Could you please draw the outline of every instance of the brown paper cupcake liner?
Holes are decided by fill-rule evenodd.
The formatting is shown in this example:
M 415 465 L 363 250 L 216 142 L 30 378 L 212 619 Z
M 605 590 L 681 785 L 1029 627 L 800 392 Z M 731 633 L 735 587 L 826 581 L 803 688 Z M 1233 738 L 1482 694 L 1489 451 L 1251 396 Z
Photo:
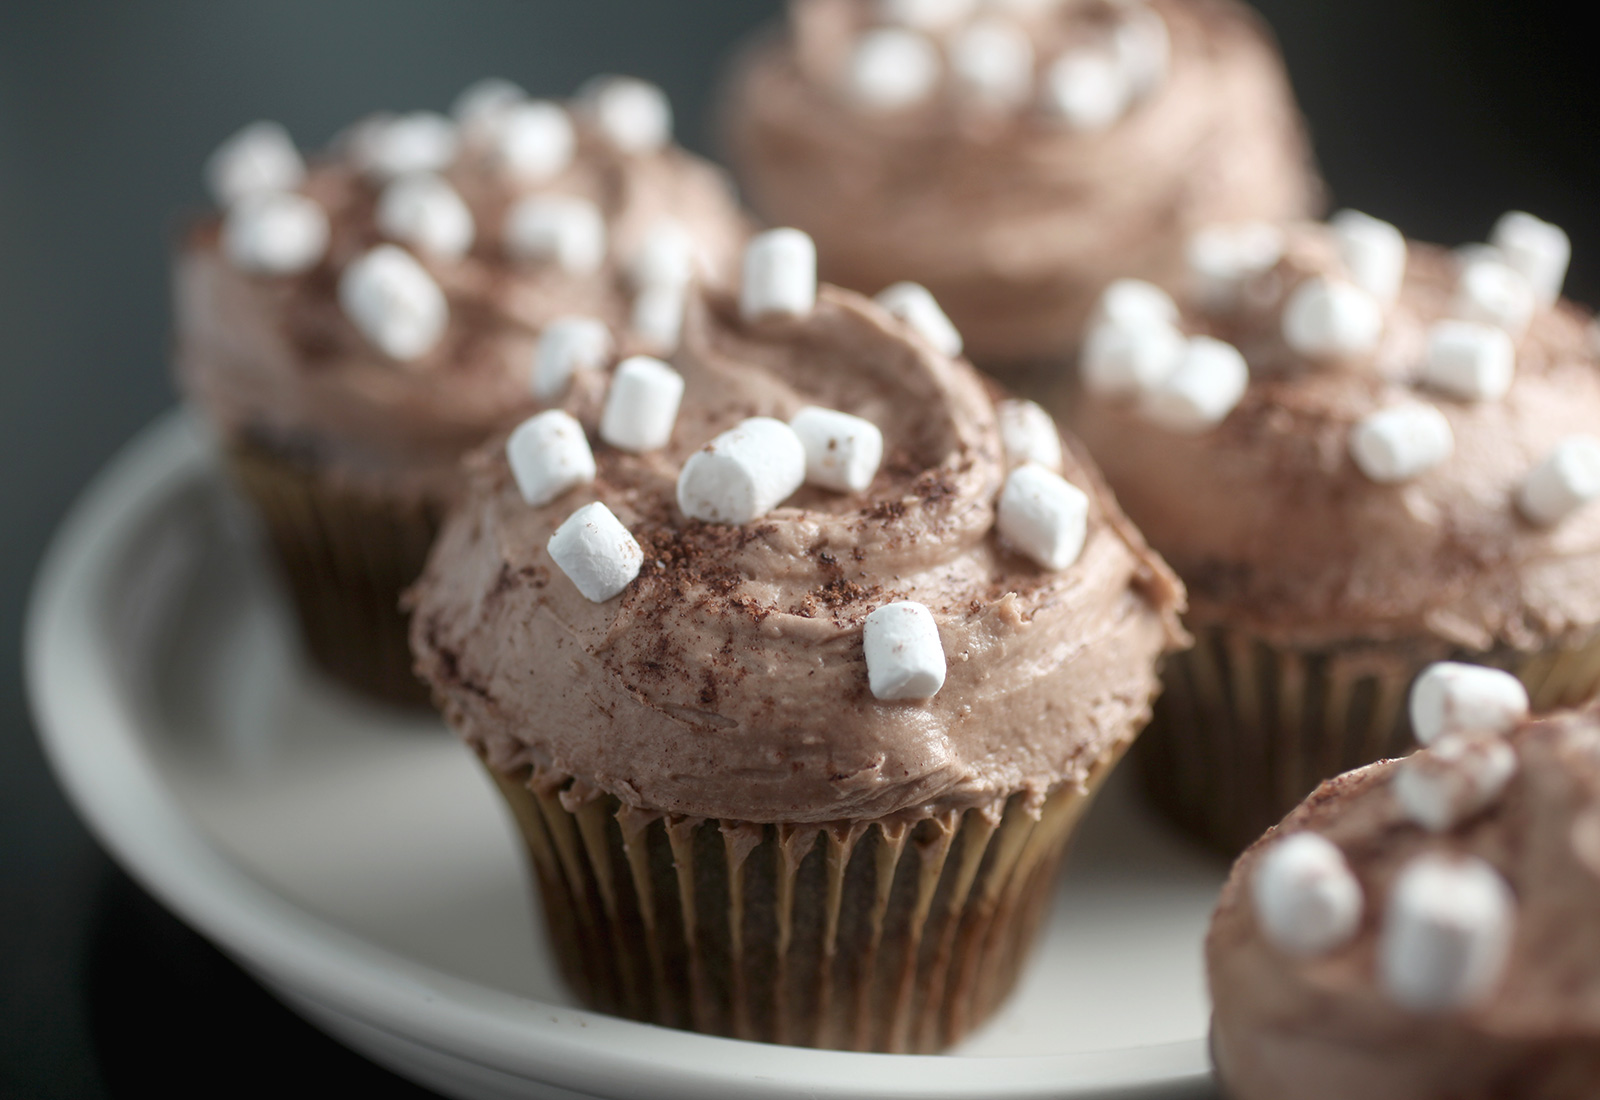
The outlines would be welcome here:
M 441 518 L 435 504 L 355 489 L 322 475 L 310 467 L 257 444 L 233 441 L 223 446 L 227 468 L 260 517 L 291 596 L 305 647 L 315 664 L 338 681 L 369 696 L 406 707 L 427 707 L 430 693 L 415 675 L 407 635 L 407 617 L 399 607 L 401 593 L 421 572 Z
M 593 1009 L 653 1023 L 743 1039 L 825 1048 L 895 1052 L 935 1052 L 952 1044 L 987 1018 L 1011 990 L 1036 936 L 1074 827 L 1122 750 L 1121 746 L 1098 763 L 1085 789 L 1058 787 L 1034 815 L 1019 794 L 1008 801 L 998 823 L 976 810 L 913 822 L 882 820 L 819 826 L 720 821 L 645 813 L 604 795 L 579 796 L 572 778 L 531 768 L 513 775 L 490 770 L 515 815 L 530 854 L 554 950 L 569 986 Z
M 1411 682 L 1430 662 L 1453 658 L 1505 668 L 1525 681 L 1535 711 L 1576 704 L 1600 693 L 1600 636 L 1580 646 L 1530 655 L 1506 649 L 1488 654 L 1454 654 L 1427 646 L 1369 643 L 1301 650 L 1271 644 L 1246 631 L 1192 626 L 1194 648 L 1168 658 L 1163 673 L 1164 690 L 1135 752 L 1137 769 L 1153 802 L 1190 835 L 1232 858 L 1302 801 L 1321 781 L 1378 759 L 1402 755 L 1414 749 L 1406 707 Z

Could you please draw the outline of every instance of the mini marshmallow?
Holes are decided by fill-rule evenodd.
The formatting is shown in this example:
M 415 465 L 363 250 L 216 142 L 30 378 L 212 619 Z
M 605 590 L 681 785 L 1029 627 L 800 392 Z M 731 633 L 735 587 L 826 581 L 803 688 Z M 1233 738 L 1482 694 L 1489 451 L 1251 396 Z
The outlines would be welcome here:
M 1557 226 L 1524 212 L 1514 211 L 1505 214 L 1498 220 L 1491 233 L 1490 242 L 1500 253 L 1505 264 L 1523 276 L 1530 285 L 1540 306 L 1548 309 L 1559 299 L 1571 257 L 1571 242 L 1566 232 Z
M 1082 49 L 1061 54 L 1046 70 L 1044 82 L 1044 104 L 1048 111 L 1070 130 L 1089 133 L 1103 131 L 1120 119 L 1129 106 L 1132 92 L 1127 76 L 1115 58 L 1097 51 Z
M 1122 278 L 1114 281 L 1105 288 L 1097 302 L 1090 321 L 1091 325 L 1106 323 L 1128 327 L 1134 327 L 1147 324 L 1162 324 L 1175 327 L 1180 319 L 1179 310 L 1171 295 L 1155 284 L 1132 278 Z
M 947 27 L 970 17 L 979 6 L 978 0 L 878 0 L 877 6 L 880 17 L 885 21 L 919 29 L 931 30 Z
M 546 547 L 550 557 L 586 599 L 598 603 L 606 602 L 622 592 L 637 576 L 643 564 L 642 550 L 629 531 L 603 502 L 595 502 L 577 509 L 550 537 Z
M 660 355 L 671 355 L 679 348 L 687 300 L 685 287 L 678 285 L 662 283 L 646 286 L 635 295 L 630 312 L 629 328 L 649 348 Z
M 512 432 L 506 444 L 506 454 L 513 476 L 525 502 L 536 507 L 549 503 L 577 486 L 592 482 L 596 475 L 596 463 L 581 424 L 564 410 L 553 409 L 538 414 L 525 421 Z
M 784 422 L 768 417 L 753 417 L 722 433 L 691 455 L 681 468 L 676 490 L 678 505 L 686 516 L 710 523 L 743 524 L 765 515 L 795 492 L 807 477 L 807 452 L 797 432 Z
M 386 185 L 379 197 L 374 217 L 379 231 L 391 239 L 435 257 L 453 259 L 463 256 L 470 248 L 475 236 L 475 224 L 470 210 L 453 187 L 439 176 L 420 174 L 398 178 Z
M 1502 670 L 1455 662 L 1438 662 L 1431 665 L 1418 676 L 1411 687 L 1408 706 L 1413 735 L 1419 744 L 1429 746 L 1443 738 L 1457 736 L 1475 738 L 1502 736 L 1512 731 L 1529 713 L 1529 698 L 1525 687 L 1515 676 Z
M 954 358 L 962 355 L 963 341 L 959 332 L 926 288 L 914 282 L 900 282 L 885 288 L 875 297 L 878 304 L 911 327 L 914 332 L 943 355 Z
M 204 171 L 207 186 L 219 205 L 226 207 L 250 196 L 273 192 L 291 191 L 299 187 L 305 176 L 305 163 L 286 129 L 280 123 L 264 120 L 249 124 L 225 140 L 208 158 Z
M 530 100 L 509 105 L 500 112 L 493 127 L 493 153 L 501 168 L 514 179 L 525 184 L 541 183 L 560 175 L 571 163 L 576 145 L 576 137 L 570 116 L 560 105 L 544 100 Z
M 609 330 L 603 322 L 589 317 L 564 317 L 549 322 L 540 333 L 531 380 L 532 393 L 542 402 L 556 401 L 564 394 L 574 373 L 579 370 L 599 370 L 607 364 L 614 353 L 614 344 Z
M 1034 77 L 1034 52 L 1031 40 L 1023 29 L 1006 20 L 989 18 L 975 22 L 959 31 L 949 46 L 950 67 L 957 85 L 981 104 L 998 108 L 1013 108 L 1026 103 L 1033 93 Z
M 375 117 L 360 126 L 354 149 L 355 158 L 363 171 L 381 181 L 418 173 L 437 173 L 448 167 L 455 158 L 458 146 L 458 134 L 454 122 L 444 115 L 428 111 L 418 111 L 403 115 Z
M 1484 810 L 1498 797 L 1517 770 L 1517 754 L 1504 740 L 1446 737 L 1400 762 L 1390 781 L 1394 796 L 1408 818 L 1432 832 L 1444 832 Z
M 809 314 L 815 305 L 817 291 L 816 248 L 812 238 L 798 229 L 780 228 L 760 233 L 751 239 L 744 252 L 740 300 L 741 317 L 748 323 L 774 316 L 800 317 Z
M 946 673 L 946 660 L 937 624 L 930 610 L 923 604 L 911 601 L 901 601 L 879 607 L 867 616 L 863 629 L 863 648 L 868 671 L 869 687 L 874 697 L 886 701 L 931 699 L 942 688 Z
M 504 230 L 504 241 L 507 252 L 518 260 L 553 263 L 570 274 L 589 274 L 599 269 L 605 260 L 607 245 L 606 223 L 600 209 L 587 199 L 564 195 L 532 195 L 519 200 L 508 210 Z
M 493 129 L 506 110 L 527 100 L 528 96 L 525 90 L 518 85 L 502 78 L 490 77 L 474 82 L 457 95 L 450 108 L 450 114 L 465 132 Z
M 1438 409 L 1430 405 L 1415 402 L 1388 407 L 1368 415 L 1353 428 L 1349 438 L 1349 452 L 1363 475 L 1380 484 L 1398 483 L 1417 477 L 1448 459 L 1454 452 L 1454 437 L 1449 422 Z
M 866 419 L 830 409 L 808 406 L 798 411 L 788 422 L 805 448 L 805 482 L 840 492 L 861 492 L 872 483 L 880 464 L 883 451 L 883 438 L 879 427 Z
M 693 235 L 685 225 L 673 219 L 662 219 L 652 224 L 628 261 L 627 274 L 633 287 L 663 286 L 682 287 L 694 279 L 697 266 L 697 249 Z
M 1140 5 L 1127 5 L 1122 13 L 1122 22 L 1113 33 L 1113 48 L 1134 97 L 1146 96 L 1164 83 L 1170 70 L 1171 54 L 1170 33 L 1164 18 L 1154 9 Z
M 1175 369 L 1145 393 L 1140 411 L 1146 419 L 1170 431 L 1189 434 L 1202 433 L 1221 423 L 1243 398 L 1249 383 L 1249 370 L 1243 356 L 1230 344 L 1202 335 L 1189 340 Z
M 587 82 L 578 93 L 599 132 L 617 149 L 625 154 L 642 155 L 658 151 L 672 141 L 673 113 L 670 101 L 663 90 L 650 82 L 630 77 L 608 75 L 596 77 Z
M 1014 466 L 1032 463 L 1058 473 L 1063 469 L 1063 452 L 1060 434 L 1054 419 L 1037 402 L 1010 398 L 997 404 L 997 416 L 1007 463 Z
M 1467 261 L 1460 270 L 1452 310 L 1458 319 L 1494 325 L 1504 329 L 1515 340 L 1520 340 L 1530 324 L 1537 305 L 1534 290 L 1526 278 L 1502 262 L 1480 257 Z
M 1371 351 L 1376 347 L 1383 330 L 1383 309 L 1377 298 L 1354 284 L 1322 277 L 1313 277 L 1300 284 L 1290 296 L 1282 314 L 1282 334 L 1289 347 L 1299 354 L 1314 358 L 1335 359 L 1357 356 Z
M 301 273 L 316 265 L 326 253 L 330 235 L 329 219 L 322 207 L 305 196 L 290 192 L 266 192 L 242 196 L 227 212 L 221 230 L 221 247 L 230 262 L 240 270 L 256 274 L 281 276 Z
M 930 40 L 918 32 L 896 28 L 878 28 L 864 32 L 857 40 L 848 62 L 845 85 L 852 100 L 866 110 L 889 112 L 903 109 L 925 100 L 933 91 L 941 74 L 939 52 Z
M 997 528 L 1003 540 L 1044 568 L 1060 571 L 1074 564 L 1081 554 L 1086 540 L 1089 502 L 1087 495 L 1058 474 L 1039 465 L 1026 464 L 1011 471 L 1003 487 L 997 511 Z
M 339 279 L 338 298 L 345 314 L 372 344 L 389 357 L 402 361 L 418 360 L 436 345 L 448 326 L 449 310 L 445 296 L 433 279 L 409 253 L 394 245 L 378 245 L 348 265 Z
M 1394 879 L 1378 944 L 1378 972 L 1381 986 L 1402 1006 L 1421 1012 L 1441 1012 L 1463 1008 L 1486 997 L 1499 983 L 1511 945 L 1515 922 L 1515 900 L 1507 883 L 1493 867 L 1479 858 L 1423 855 L 1412 860 Z
M 632 356 L 618 364 L 601 415 L 598 433 L 603 441 L 621 450 L 640 453 L 665 447 L 670 440 L 685 385 L 683 378 L 665 362 L 648 356 Z
M 1446 320 L 1437 323 L 1430 329 L 1427 356 L 1424 362 L 1422 378 L 1426 384 L 1459 399 L 1474 401 L 1497 400 L 1508 392 L 1514 376 L 1516 355 L 1514 342 L 1503 329 L 1474 322 Z
M 1364 903 L 1363 892 L 1340 849 L 1322 836 L 1309 832 L 1298 832 L 1271 843 L 1257 862 L 1249 880 L 1255 917 L 1265 939 L 1280 951 L 1300 958 L 1327 954 L 1349 941 L 1358 928 Z
M 1141 395 L 1155 388 L 1168 379 L 1183 361 L 1188 344 L 1182 333 L 1164 320 L 1148 320 L 1129 323 L 1101 322 L 1091 328 L 1080 352 L 1079 365 L 1083 385 L 1088 392 L 1100 397 L 1121 398 Z
M 1549 526 L 1558 523 L 1600 495 L 1600 439 L 1587 435 L 1572 435 L 1561 440 L 1550 454 L 1526 478 L 1517 492 L 1517 504 L 1523 516 L 1536 525 Z
M 1383 303 L 1391 303 L 1398 297 L 1404 278 L 1408 256 L 1408 246 L 1403 234 L 1392 224 L 1348 208 L 1338 212 L 1328 221 L 1338 243 L 1341 256 L 1355 284 Z
M 1245 286 L 1277 265 L 1283 254 L 1285 243 L 1282 230 L 1266 222 L 1244 222 L 1211 226 L 1201 230 L 1192 236 L 1186 245 L 1185 256 L 1192 292 L 1203 309 L 1213 312 L 1228 311 L 1238 306 Z

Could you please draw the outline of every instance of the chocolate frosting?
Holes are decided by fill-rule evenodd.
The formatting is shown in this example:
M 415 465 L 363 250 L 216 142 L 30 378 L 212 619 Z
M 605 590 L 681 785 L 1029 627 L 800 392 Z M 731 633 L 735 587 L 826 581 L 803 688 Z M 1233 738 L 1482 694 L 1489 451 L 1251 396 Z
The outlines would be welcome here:
M 837 89 L 848 45 L 866 17 L 860 0 L 801 0 L 793 5 L 790 30 L 754 41 L 737 62 L 724 99 L 725 142 L 749 202 L 771 222 L 802 227 L 817 240 L 824 277 L 871 294 L 902 278 L 926 284 L 956 323 L 974 360 L 987 367 L 1049 358 L 1065 361 L 1097 293 L 1115 276 L 1138 275 L 1177 289 L 1181 284 L 1183 243 L 1198 228 L 1215 222 L 1302 217 L 1314 213 L 1321 199 L 1303 129 L 1276 48 L 1255 15 L 1231 0 L 1156 0 L 1171 39 L 1171 70 L 1161 86 L 1103 133 L 1074 133 L 1027 110 L 1001 116 L 964 109 L 946 94 L 907 110 L 875 115 L 853 107 Z M 1041 60 L 1103 21 L 1107 5 L 1077 0 L 1029 27 Z
M 1382 761 L 1327 782 L 1281 824 L 1240 858 L 1223 890 L 1205 947 L 1214 1008 L 1213 1047 L 1222 1081 L 1237 1100 L 1349 1100 L 1474 1100 L 1513 1096 L 1530 1100 L 1591 1097 L 1600 1081 L 1600 715 L 1593 709 L 1527 724 L 1511 736 L 1519 771 L 1490 809 L 1438 837 L 1407 821 L 1389 785 L 1400 761 Z M 1516 929 L 1511 954 L 1498 988 L 1476 1006 L 1446 1014 L 1423 1015 L 1400 1008 L 1375 982 L 1377 935 L 1391 884 L 1402 865 L 1424 853 L 1470 854 L 1488 862 L 1505 877 L 1516 897 Z M 1291 959 L 1264 940 L 1249 899 L 1249 876 L 1273 839 L 1300 830 L 1313 830 L 1341 848 L 1365 894 L 1365 913 L 1355 938 L 1333 952 L 1308 960 Z
M 1539 314 L 1517 346 L 1515 381 L 1502 399 L 1466 403 L 1419 384 L 1429 327 L 1450 313 L 1458 260 L 1440 248 L 1413 243 L 1403 289 L 1374 352 L 1345 362 L 1317 366 L 1289 352 L 1280 334 L 1283 302 L 1299 283 L 1316 274 L 1344 275 L 1326 228 L 1294 226 L 1283 261 L 1247 289 L 1248 306 L 1231 318 L 1184 317 L 1188 331 L 1212 333 L 1237 345 L 1251 364 L 1252 380 L 1241 402 L 1216 429 L 1192 436 L 1167 431 L 1143 419 L 1133 405 L 1084 393 L 1072 398 L 1074 424 L 1131 517 L 1186 581 L 1193 624 L 1244 627 L 1285 645 L 1410 639 L 1450 650 L 1530 649 L 1581 642 L 1600 624 L 1600 508 L 1585 508 L 1547 529 L 1522 518 L 1513 499 L 1523 479 L 1567 434 L 1595 433 L 1600 421 L 1600 357 L 1589 337 L 1587 314 L 1565 301 Z M 1455 437 L 1454 454 L 1435 468 L 1401 484 L 1379 485 L 1363 475 L 1348 454 L 1351 426 L 1380 407 L 1414 400 L 1431 403 L 1446 416 Z
M 1056 785 L 1081 783 L 1104 754 L 1131 740 L 1147 716 L 1160 654 L 1180 643 L 1181 588 L 1124 519 L 1087 460 L 1072 456 L 1065 475 L 1093 499 L 1082 559 L 1062 572 L 1047 572 L 1000 546 L 993 532 L 996 498 L 1006 473 L 992 392 L 968 365 L 940 356 L 877 305 L 827 286 L 806 318 L 743 325 L 731 300 L 716 294 L 692 301 L 675 366 L 687 387 L 670 445 L 637 456 L 595 443 L 599 478 L 540 508 L 523 503 L 498 445 L 475 456 L 469 495 L 450 519 L 413 597 L 413 650 L 453 725 L 498 771 L 533 766 L 578 777 L 580 790 L 604 791 L 641 810 L 756 822 L 836 822 L 898 815 L 909 819 L 972 807 L 995 813 L 1019 791 L 1036 803 Z M 886 457 L 874 483 L 860 495 L 804 488 L 763 519 L 736 528 L 687 520 L 674 505 L 674 484 L 685 458 L 716 434 L 755 414 L 786 418 L 811 403 L 869 418 L 884 431 Z M 950 670 L 941 692 L 926 702 L 879 702 L 868 690 L 860 628 L 870 610 L 899 598 L 924 602 L 938 622 Z M 598 499 L 627 525 L 644 550 L 644 570 L 619 598 L 598 604 L 586 601 L 546 555 L 546 540 L 569 513 Z M 594 439 L 604 378 L 576 385 L 566 404 Z

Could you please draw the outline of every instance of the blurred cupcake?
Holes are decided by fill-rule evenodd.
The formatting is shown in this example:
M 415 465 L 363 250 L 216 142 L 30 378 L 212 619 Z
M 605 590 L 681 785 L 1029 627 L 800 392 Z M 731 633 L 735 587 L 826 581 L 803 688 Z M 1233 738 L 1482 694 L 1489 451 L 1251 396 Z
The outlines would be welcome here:
M 903 286 L 886 307 L 815 281 L 815 254 L 804 234 L 780 229 L 751 242 L 739 300 L 716 292 L 691 300 L 682 344 L 669 362 L 633 356 L 612 369 L 608 386 L 576 390 L 476 459 L 470 493 L 450 517 L 413 596 L 412 646 L 450 724 L 482 758 L 514 811 L 528 843 L 557 956 L 585 1004 L 638 1019 L 746 1039 L 858 1050 L 937 1051 L 980 1023 L 1010 989 L 1050 896 L 1055 871 L 1078 816 L 1146 719 L 1159 657 L 1181 639 L 1174 614 L 1182 592 L 1038 406 L 995 399 L 971 367 L 938 350 L 949 327 L 927 293 Z
M 398 595 L 418 574 L 444 509 L 458 488 L 458 461 L 467 450 L 528 415 L 543 398 L 530 383 L 541 355 L 581 362 L 609 355 L 612 346 L 667 352 L 674 346 L 689 283 L 719 277 L 742 242 L 745 226 L 720 172 L 671 144 L 671 111 L 658 88 L 625 78 L 601 78 L 568 104 L 533 99 L 504 81 L 485 81 L 462 94 L 451 117 L 428 112 L 372 116 L 342 135 L 328 152 L 307 165 L 280 125 L 256 122 L 229 139 L 210 159 L 206 177 L 220 209 L 188 226 L 178 245 L 175 276 L 176 374 L 186 396 L 216 428 L 229 471 L 259 513 L 291 589 L 307 649 L 320 667 L 350 685 L 382 699 L 422 705 L 428 696 L 412 672 Z
M 1461 656 L 1517 671 L 1541 708 L 1586 699 L 1600 683 L 1600 506 L 1600 359 L 1585 311 L 1558 299 L 1569 253 L 1565 233 L 1524 213 L 1505 216 L 1489 244 L 1451 252 L 1405 241 L 1393 225 L 1347 211 L 1325 225 L 1223 227 L 1201 233 L 1190 247 L 1197 311 L 1182 313 L 1153 286 L 1121 282 L 1107 291 L 1083 350 L 1075 423 L 1128 513 L 1187 583 L 1196 648 L 1167 665 L 1166 690 L 1142 753 L 1142 769 L 1159 801 L 1198 836 L 1235 853 L 1328 776 L 1410 748 L 1404 701 L 1409 682 L 1431 661 Z
M 1321 199 L 1302 126 L 1274 43 L 1251 10 L 1226 0 L 791 0 L 786 28 L 753 42 L 739 59 L 724 96 L 723 131 L 736 173 L 757 214 L 815 236 L 825 279 L 872 294 L 902 278 L 927 285 L 965 336 L 974 362 L 991 371 L 1043 367 L 1048 375 L 1068 360 L 1096 295 L 1115 277 L 1133 274 L 1176 290 L 1183 271 L 1182 243 L 1201 226 L 1224 221 L 1297 218 L 1315 213 Z
M 1600 1018 L 1594 1010 L 1600 964 L 1600 717 L 1593 708 L 1522 724 L 1504 707 L 1510 676 L 1457 666 L 1429 690 L 1476 720 L 1464 726 L 1436 711 L 1418 733 L 1430 746 L 1407 759 L 1381 762 L 1329 781 L 1238 861 L 1223 891 L 1205 947 L 1213 1007 L 1212 1043 L 1220 1083 L 1234 1100 L 1342 1100 L 1361 1096 L 1379 1100 L 1575 1100 L 1600 1094 Z

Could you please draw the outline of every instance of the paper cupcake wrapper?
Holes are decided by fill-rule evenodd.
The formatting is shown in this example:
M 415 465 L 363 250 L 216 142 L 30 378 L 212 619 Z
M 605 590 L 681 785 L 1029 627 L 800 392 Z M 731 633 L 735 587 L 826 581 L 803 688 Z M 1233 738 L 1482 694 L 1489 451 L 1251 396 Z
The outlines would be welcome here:
M 1163 673 L 1164 690 L 1135 752 L 1137 768 L 1154 803 L 1191 835 L 1232 858 L 1279 821 L 1323 780 L 1383 758 L 1403 755 L 1415 748 L 1406 709 L 1413 678 L 1433 661 L 1453 658 L 1505 668 L 1525 681 L 1535 711 L 1574 705 L 1600 693 L 1600 636 L 1581 646 L 1530 655 L 1509 650 L 1483 654 L 1455 654 L 1436 648 L 1402 643 L 1345 645 L 1318 649 L 1296 649 L 1273 645 L 1246 631 L 1192 626 L 1194 648 L 1168 658 Z
M 407 617 L 399 607 L 401 594 L 420 574 L 440 521 L 436 505 L 354 490 L 267 449 L 246 443 L 229 443 L 223 455 L 234 480 L 260 516 L 293 602 L 305 648 L 316 665 L 339 681 L 373 698 L 417 708 L 429 705 L 429 691 L 415 675 L 407 635 Z
M 525 837 L 555 953 L 570 987 L 593 1009 L 658 1024 L 749 1040 L 828 1048 L 896 1052 L 932 1052 L 944 1049 L 987 1018 L 1012 988 L 1045 913 L 1073 829 L 1121 748 L 1099 764 L 1085 789 L 1058 788 L 1035 816 L 1014 796 L 997 824 L 976 810 L 915 822 L 880 820 L 827 826 L 747 823 L 666 816 L 631 810 L 609 796 L 577 799 L 570 778 L 531 769 L 512 776 L 491 770 Z

